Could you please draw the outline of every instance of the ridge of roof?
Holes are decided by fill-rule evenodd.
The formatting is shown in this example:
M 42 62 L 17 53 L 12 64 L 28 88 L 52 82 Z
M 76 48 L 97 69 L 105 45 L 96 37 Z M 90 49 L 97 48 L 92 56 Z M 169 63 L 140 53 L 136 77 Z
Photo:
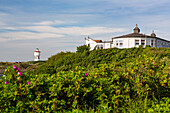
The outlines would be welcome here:
M 128 34 L 120 36 L 115 37 L 113 38 L 118 38 L 131 37 L 145 37 L 150 38 L 151 36 L 140 33 L 131 33 L 129 34 Z M 152 36 L 152 38 L 153 38 L 153 37 Z
M 170 41 L 157 37 L 154 37 L 140 33 L 131 33 L 129 34 L 124 35 L 120 36 L 114 37 L 111 39 L 122 38 L 132 38 L 137 37 L 150 38 L 154 38 L 162 40 L 168 42 L 170 42 Z

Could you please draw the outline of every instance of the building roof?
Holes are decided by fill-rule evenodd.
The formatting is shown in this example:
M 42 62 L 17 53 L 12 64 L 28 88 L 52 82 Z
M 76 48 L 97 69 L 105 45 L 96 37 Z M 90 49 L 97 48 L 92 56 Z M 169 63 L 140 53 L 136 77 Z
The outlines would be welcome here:
M 141 37 L 150 38 L 154 38 L 152 37 L 151 36 L 140 33 L 129 33 L 131 34 L 121 35 L 123 36 L 113 37 L 116 38 L 123 38 L 136 37 Z
M 107 41 L 97 40 L 93 40 L 93 39 L 89 37 L 86 39 L 85 37 L 85 41 L 86 40 L 90 39 L 96 42 L 97 43 L 112 43 L 112 41 Z
M 36 52 L 41 52 L 39 51 L 33 51 Z
M 137 26 L 136 24 L 136 27 L 132 30 L 134 30 L 134 33 L 126 34 L 127 35 L 118 36 L 111 39 L 114 40 L 112 39 L 123 38 L 137 38 L 135 37 L 144 38 L 154 38 L 165 41 L 170 43 L 170 41 L 157 37 L 156 38 L 156 34 L 154 32 L 150 35 L 147 35 L 140 33 L 140 30 Z
M 103 41 L 101 40 L 92 40 L 96 42 L 98 43 Z
M 115 37 L 111 39 L 124 38 L 137 38 L 135 37 L 144 38 L 154 38 L 162 40 L 168 42 L 170 42 L 170 41 L 157 37 L 154 37 L 140 33 L 130 33 L 132 34 L 128 34 L 116 37 Z
M 125 35 L 124 35 L 112 38 L 112 39 L 123 38 L 137 38 L 135 37 L 139 38 L 137 37 L 142 38 L 154 38 L 165 41 L 170 43 L 170 41 L 157 37 L 154 37 L 147 35 L 139 33 L 133 33 Z

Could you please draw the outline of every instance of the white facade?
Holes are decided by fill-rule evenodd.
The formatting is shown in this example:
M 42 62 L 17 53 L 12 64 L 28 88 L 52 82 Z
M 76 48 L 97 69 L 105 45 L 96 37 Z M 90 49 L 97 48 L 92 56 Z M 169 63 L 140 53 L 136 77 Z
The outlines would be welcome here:
M 34 61 L 40 61 L 40 52 L 38 48 L 37 47 L 35 52 L 34 50 L 34 54 L 35 58 Z
M 163 47 L 170 47 L 170 43 L 166 41 L 160 40 L 162 39 L 150 38 L 141 38 L 136 37 L 132 38 L 123 38 L 113 39 L 113 47 L 122 48 L 126 48 L 139 47 L 139 45 L 143 45 L 143 47 L 147 47 L 145 46 L 148 45 L 151 47 L 158 47 L 156 48 Z
M 110 41 L 111 42 L 104 42 L 101 40 L 93 40 L 93 39 L 89 37 L 87 39 L 85 38 L 86 41 L 86 45 L 90 47 L 90 50 L 99 49 L 105 49 L 112 48 L 112 44 L 114 44 Z
M 140 29 L 139 29 L 136 24 L 136 27 L 134 29 L 134 33 L 129 34 L 125 35 L 124 35 L 117 37 L 112 38 L 112 41 L 107 41 L 103 42 L 102 40 L 93 40 L 93 39 L 89 37 L 86 39 L 85 37 L 86 43 L 86 45 L 90 47 L 90 50 L 99 49 L 105 49 L 117 47 L 118 48 L 125 48 L 140 47 L 138 46 L 143 45 L 143 47 L 147 47 L 145 46 L 147 45 L 151 47 L 158 47 L 156 48 L 163 47 L 170 47 L 170 41 L 169 41 L 156 37 L 156 34 L 154 32 L 150 35 L 145 35 L 140 33 Z

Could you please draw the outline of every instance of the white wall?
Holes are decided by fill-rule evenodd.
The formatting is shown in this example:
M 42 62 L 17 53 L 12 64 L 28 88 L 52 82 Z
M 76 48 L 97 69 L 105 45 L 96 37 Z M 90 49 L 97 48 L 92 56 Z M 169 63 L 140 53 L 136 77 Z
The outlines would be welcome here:
M 90 45 L 90 50 L 93 50 L 96 46 L 96 50 L 97 48 L 102 49 L 100 48 L 106 49 L 111 48 L 111 43 L 107 42 L 100 42 L 98 43 L 93 40 L 94 39 L 89 38 L 88 39 L 84 39 L 86 40 L 86 44 L 87 46 Z
M 112 48 L 111 47 L 111 43 L 104 43 L 104 49 Z
M 134 47 L 134 42 L 135 44 L 134 39 L 135 38 L 120 38 L 116 39 L 113 39 L 113 47 L 122 48 L 129 48 Z M 120 44 L 122 40 L 123 45 L 120 45 Z M 116 44 L 118 41 L 118 47 Z
M 170 47 L 170 43 L 166 41 L 155 38 L 143 38 L 137 37 L 135 38 L 121 38 L 113 39 L 113 44 L 108 42 L 102 42 L 98 43 L 94 41 L 95 40 L 89 38 L 87 39 L 86 40 L 86 45 L 88 46 L 89 43 L 90 45 L 90 50 L 92 50 L 96 47 L 99 47 L 99 49 L 104 48 L 102 49 L 115 48 L 113 47 L 122 48 L 126 48 L 139 47 L 135 45 L 135 40 L 139 40 L 139 45 L 141 45 L 141 40 L 145 40 L 145 44 L 144 47 L 146 47 L 146 45 L 150 45 L 151 47 L 158 47 L 156 48 L 163 47 Z M 153 46 L 151 45 L 151 41 L 153 40 Z M 115 44 L 118 43 L 118 45 Z M 123 43 L 123 45 L 120 44 Z
M 134 38 L 121 38 L 113 39 L 113 47 L 122 48 L 126 48 L 139 47 L 135 45 L 135 40 L 139 40 L 139 45 L 141 45 L 141 40 L 145 40 L 145 44 L 144 47 L 146 47 L 146 45 L 150 45 L 151 47 L 159 47 L 157 48 L 162 47 L 170 47 L 170 43 L 169 42 L 154 38 L 141 38 L 138 37 Z M 123 46 L 120 46 L 120 40 L 124 41 L 123 42 Z M 153 46 L 151 45 L 152 39 L 153 41 Z M 118 47 L 116 44 L 118 41 Z
M 97 44 L 96 42 L 89 38 L 88 39 L 84 39 L 86 40 L 86 44 L 87 46 L 90 45 L 90 50 L 93 50 Z

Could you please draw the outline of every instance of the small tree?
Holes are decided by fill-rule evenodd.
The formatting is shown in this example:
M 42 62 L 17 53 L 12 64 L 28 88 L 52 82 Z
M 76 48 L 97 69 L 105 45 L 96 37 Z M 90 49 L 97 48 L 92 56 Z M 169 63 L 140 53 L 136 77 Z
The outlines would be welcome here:
M 83 53 L 85 51 L 89 52 L 90 51 L 90 47 L 85 45 L 83 45 L 78 47 L 77 46 L 77 51 L 75 52 L 79 53 Z

